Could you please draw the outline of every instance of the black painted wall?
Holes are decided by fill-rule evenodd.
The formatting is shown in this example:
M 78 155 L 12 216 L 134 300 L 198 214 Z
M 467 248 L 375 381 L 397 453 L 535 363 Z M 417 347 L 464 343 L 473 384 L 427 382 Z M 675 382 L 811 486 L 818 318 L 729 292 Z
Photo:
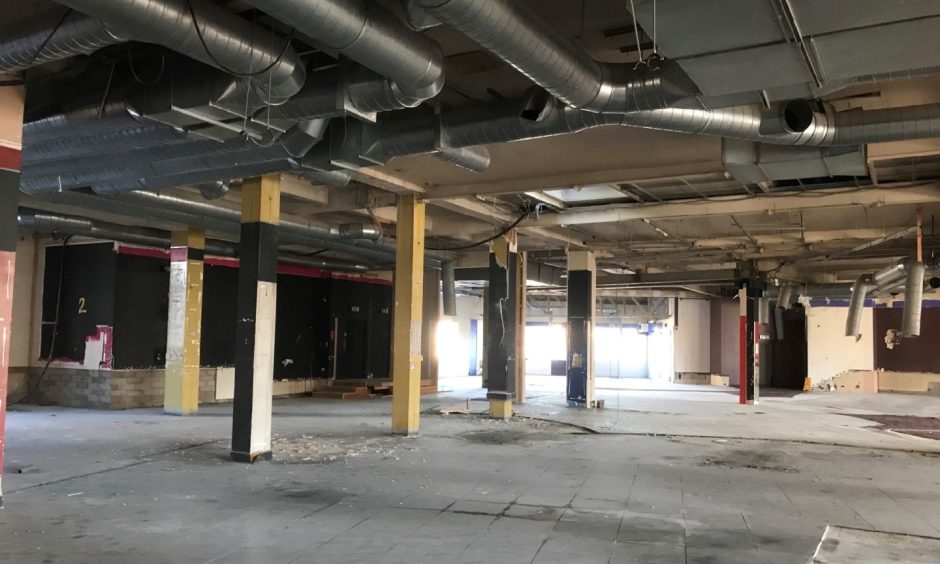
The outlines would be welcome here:
M 931 372 L 940 373 L 940 355 L 937 351 L 937 344 L 940 340 L 940 308 L 926 307 L 922 310 L 921 333 L 919 337 L 901 339 L 901 343 L 892 349 L 888 349 L 883 340 L 888 329 L 894 329 L 900 331 L 903 312 L 903 308 L 876 307 L 873 311 L 874 323 L 874 354 L 875 368 L 891 371 L 914 372 Z
M 85 338 L 97 334 L 97 324 L 113 327 L 113 367 L 117 369 L 160 367 L 165 366 L 169 272 L 169 259 L 116 253 L 111 243 L 67 246 L 65 255 L 61 316 L 54 357 L 80 361 L 84 358 Z M 345 378 L 390 378 L 392 286 L 354 281 L 279 274 L 276 328 L 274 378 L 281 379 L 331 377 L 333 370 L 333 323 L 340 327 L 338 376 Z M 205 367 L 234 366 L 236 341 L 238 268 L 207 264 L 204 269 L 201 363 Z M 43 352 L 49 350 L 61 251 L 59 246 L 47 249 L 43 297 Z
M 116 284 L 114 297 L 113 368 L 118 369 L 160 367 L 165 366 L 169 280 L 167 260 L 151 257 L 116 254 Z
M 282 274 L 278 276 L 274 376 L 280 379 L 320 378 L 329 376 L 330 358 L 330 316 L 329 279 L 319 279 Z
M 235 335 L 237 319 L 236 303 L 237 297 L 238 268 L 206 264 L 204 268 L 204 286 L 203 299 L 201 349 L 200 354 L 202 366 L 213 367 L 234 366 L 236 339 Z
M 112 243 L 96 244 L 71 244 L 64 247 L 58 246 L 46 247 L 42 307 L 42 326 L 40 358 L 47 359 L 53 342 L 52 336 L 56 312 L 57 294 L 60 270 L 62 274 L 61 297 L 58 319 L 58 327 L 51 356 L 55 359 L 79 361 L 84 359 L 86 337 L 96 336 L 98 325 L 113 326 L 116 267 L 116 255 Z

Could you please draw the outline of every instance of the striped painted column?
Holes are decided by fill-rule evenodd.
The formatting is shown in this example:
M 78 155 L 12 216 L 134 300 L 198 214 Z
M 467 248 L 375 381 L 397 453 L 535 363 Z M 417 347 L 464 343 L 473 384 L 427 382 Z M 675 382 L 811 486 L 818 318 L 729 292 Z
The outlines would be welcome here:
M 232 443 L 231 458 L 236 461 L 252 463 L 257 459 L 271 459 L 271 431 L 277 275 L 277 246 L 280 199 L 280 175 L 270 175 L 245 181 L 242 187 L 242 221 L 240 245 L 240 262 L 237 307 L 236 354 Z
M 23 106 L 23 90 L 19 87 L 2 87 L 0 91 L 0 508 L 3 504 L 2 483 L 4 461 L 5 431 L 12 323 L 13 293 L 17 236 L 17 214 Z
M 164 403 L 164 412 L 179 415 L 192 415 L 198 412 L 202 307 L 205 236 L 202 230 L 174 231 L 171 236 L 170 265 L 170 277 Z

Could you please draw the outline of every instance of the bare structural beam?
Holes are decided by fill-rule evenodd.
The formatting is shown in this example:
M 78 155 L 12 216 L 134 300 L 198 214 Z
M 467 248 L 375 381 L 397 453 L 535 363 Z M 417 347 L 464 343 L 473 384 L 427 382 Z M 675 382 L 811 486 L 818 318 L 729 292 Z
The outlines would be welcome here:
M 738 198 L 716 199 L 705 201 L 683 201 L 647 206 L 637 205 L 615 206 L 601 206 L 581 211 L 568 211 L 556 214 L 547 214 L 525 220 L 520 224 L 520 228 L 583 225 L 626 221 L 681 218 L 769 213 L 825 208 L 839 208 L 860 206 L 913 205 L 940 202 L 940 185 L 932 184 L 926 186 L 884 189 L 874 188 L 848 192 L 843 190 L 817 191 L 810 193 L 790 193 L 778 195 L 764 195 L 743 199 Z
M 643 287 L 711 284 L 733 282 L 740 278 L 741 274 L 736 270 L 730 269 L 722 270 L 690 270 L 679 272 L 624 274 L 608 274 L 597 277 L 597 287 L 612 286 L 628 287 L 633 286 Z
M 565 284 L 565 280 L 566 270 L 561 268 L 545 264 L 529 261 L 527 265 L 527 270 L 526 275 L 527 281 L 532 281 L 551 286 L 561 286 Z M 489 274 L 489 267 L 459 267 L 455 268 L 455 281 L 484 281 L 488 280 Z

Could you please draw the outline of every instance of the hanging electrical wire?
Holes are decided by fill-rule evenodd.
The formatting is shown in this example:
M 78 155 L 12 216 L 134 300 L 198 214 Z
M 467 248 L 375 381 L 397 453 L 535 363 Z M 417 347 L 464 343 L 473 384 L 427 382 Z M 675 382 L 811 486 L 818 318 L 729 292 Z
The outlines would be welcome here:
M 445 248 L 441 247 L 426 246 L 426 249 L 437 251 L 458 251 L 470 249 L 490 242 L 506 234 L 517 226 L 531 214 L 527 212 L 520 216 L 514 221 L 492 236 L 480 241 L 456 247 L 449 247 Z
M 207 55 L 214 63 L 217 67 L 234 76 L 242 78 L 251 78 L 262 75 L 269 72 L 281 62 L 291 46 L 291 42 L 295 35 L 296 29 L 292 27 L 285 41 L 285 45 L 276 58 L 267 66 L 257 71 L 246 73 L 234 70 L 218 60 L 209 48 L 198 22 L 192 0 L 187 0 L 187 4 L 193 24 L 199 40 Z M 254 47 L 253 42 L 250 47 Z
M 51 40 L 52 40 L 65 23 L 68 18 L 73 12 L 72 8 L 68 8 L 51 31 L 42 42 L 30 58 L 25 67 L 30 67 L 34 65 Z M 21 86 L 26 84 L 26 80 L 6 80 L 0 82 L 0 86 Z

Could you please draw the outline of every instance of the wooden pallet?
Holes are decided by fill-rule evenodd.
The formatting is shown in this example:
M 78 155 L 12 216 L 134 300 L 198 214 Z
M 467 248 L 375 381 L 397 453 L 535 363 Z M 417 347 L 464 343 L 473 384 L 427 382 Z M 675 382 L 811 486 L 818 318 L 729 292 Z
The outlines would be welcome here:
M 311 392 L 311 397 L 322 399 L 338 399 L 342 400 L 361 399 L 369 397 L 370 392 L 369 387 L 361 386 L 335 385 L 331 385 L 323 389 Z

